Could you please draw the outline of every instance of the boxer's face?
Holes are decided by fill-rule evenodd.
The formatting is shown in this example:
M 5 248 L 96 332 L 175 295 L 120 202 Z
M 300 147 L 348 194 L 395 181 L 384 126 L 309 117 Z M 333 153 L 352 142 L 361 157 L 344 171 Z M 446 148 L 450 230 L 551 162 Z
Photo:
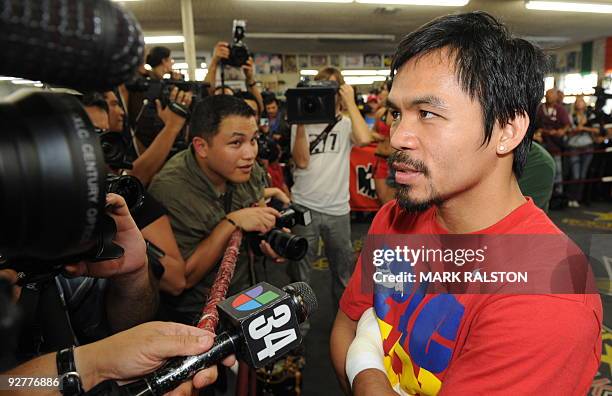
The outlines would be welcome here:
M 397 151 L 390 159 L 396 174 L 398 204 L 411 211 L 422 211 L 433 204 L 440 205 L 450 199 L 467 192 L 482 182 L 495 166 L 495 145 L 483 145 L 484 131 L 481 105 L 462 90 L 455 71 L 453 59 L 443 49 L 409 61 L 401 67 L 395 77 L 387 102 L 392 108 L 391 144 Z

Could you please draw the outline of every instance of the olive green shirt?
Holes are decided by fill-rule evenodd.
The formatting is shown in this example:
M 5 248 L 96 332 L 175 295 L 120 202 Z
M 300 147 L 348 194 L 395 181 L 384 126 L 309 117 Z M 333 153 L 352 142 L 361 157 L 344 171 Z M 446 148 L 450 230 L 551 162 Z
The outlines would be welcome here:
M 208 237 L 225 215 L 225 196 L 216 189 L 197 163 L 192 146 L 171 158 L 154 178 L 149 186 L 149 193 L 164 205 L 168 211 L 172 228 L 182 257 L 186 260 L 193 254 L 199 244 Z M 212 271 L 202 278 L 193 288 L 186 290 L 178 297 L 164 296 L 165 304 L 171 319 L 190 324 L 200 316 L 210 287 L 214 281 L 219 264 L 218 262 Z M 226 195 L 231 193 L 232 203 L 230 212 L 252 206 L 263 197 L 265 182 L 265 172 L 258 164 L 254 165 L 249 182 L 233 185 L 228 182 Z M 243 239 L 233 278 L 227 296 L 231 295 L 249 286 L 248 255 L 245 238 Z
M 555 169 L 555 162 L 553 158 L 542 146 L 535 142 L 532 142 L 531 148 L 528 154 L 527 160 L 522 177 L 518 180 L 519 186 L 523 194 L 532 198 L 536 206 L 548 213 L 549 202 L 552 194 Z

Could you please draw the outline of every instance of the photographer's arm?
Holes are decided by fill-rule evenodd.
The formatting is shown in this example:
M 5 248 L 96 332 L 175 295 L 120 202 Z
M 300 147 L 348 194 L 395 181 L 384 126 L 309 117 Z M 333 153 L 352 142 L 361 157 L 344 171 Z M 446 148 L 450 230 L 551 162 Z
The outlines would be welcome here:
M 159 259 L 164 268 L 164 272 L 160 282 L 160 290 L 176 296 L 182 293 L 186 285 L 185 274 L 185 263 L 181 255 L 172 230 L 168 216 L 164 215 L 145 227 L 142 231 L 144 238 L 162 250 L 166 255 Z
M 246 78 L 245 82 L 247 89 L 247 91 L 251 93 L 255 98 L 258 104 L 258 109 L 259 107 L 260 113 L 264 110 L 263 98 L 259 89 L 256 84 L 254 76 L 254 62 L 252 57 L 249 57 L 247 64 L 242 66 L 242 69 L 244 73 Z
M 156 104 L 158 116 L 164 122 L 164 128 L 160 131 L 151 144 L 133 163 L 133 168 L 129 173 L 139 179 L 144 186 L 148 185 L 152 179 L 163 166 L 172 148 L 177 136 L 185 125 L 186 119 L 175 113 L 168 107 L 162 109 L 160 101 L 156 99 Z M 170 100 L 175 101 L 188 108 L 191 104 L 192 98 L 192 93 L 180 91 L 175 86 L 170 95 Z
M 368 145 L 372 140 L 372 136 L 368 126 L 361 114 L 355 102 L 354 95 L 355 95 L 352 86 L 345 84 L 340 87 L 340 94 L 344 104 L 352 123 L 352 131 L 351 138 L 354 144 L 361 146 Z
M 116 232 L 113 242 L 120 246 L 124 249 L 124 254 L 118 258 L 98 262 L 84 261 L 74 264 L 65 265 L 64 270 L 68 275 L 77 276 L 88 276 L 109 279 L 105 294 L 105 307 L 110 328 L 114 333 L 151 319 L 156 311 L 159 293 L 154 275 L 150 273 L 146 252 L 146 245 L 143 237 L 131 216 L 124 198 L 116 194 L 109 193 L 106 197 L 106 213 L 112 217 L 116 225 Z
M 229 44 L 226 42 L 218 42 L 215 46 L 212 58 L 208 65 L 208 71 L 204 81 L 209 84 L 209 95 L 213 96 L 216 86 L 216 78 L 217 70 L 218 66 L 222 59 L 228 59 L 230 54 L 229 49 Z
M 297 168 L 304 169 L 308 167 L 310 158 L 310 148 L 307 134 L 306 133 L 304 125 L 299 124 L 301 125 L 297 125 L 297 130 L 295 136 L 295 140 L 292 151 L 292 156 Z
M 141 269 L 135 272 L 126 274 L 118 275 L 110 279 L 109 286 L 105 296 L 107 317 L 110 327 L 113 332 L 119 332 L 148 321 L 152 319 L 157 309 L 159 296 L 157 282 L 154 275 L 151 273 L 149 264 L 145 254 L 144 265 Z

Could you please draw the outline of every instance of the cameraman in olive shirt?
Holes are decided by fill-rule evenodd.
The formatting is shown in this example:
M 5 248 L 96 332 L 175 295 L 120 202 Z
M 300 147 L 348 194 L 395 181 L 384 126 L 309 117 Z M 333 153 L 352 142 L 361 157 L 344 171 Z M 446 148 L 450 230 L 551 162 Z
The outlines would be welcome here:
M 265 174 L 255 161 L 257 154 L 257 126 L 255 113 L 243 100 L 225 95 L 208 97 L 197 105 L 191 117 L 191 147 L 174 156 L 154 178 L 148 191 L 167 208 L 178 246 L 186 262 L 186 290 L 177 297 L 164 296 L 165 319 L 192 324 L 198 319 L 231 234 L 238 226 L 245 232 L 267 232 L 274 227 L 279 213 L 274 209 L 263 206 Z M 243 239 L 228 296 L 249 286 L 248 256 L 245 239 Z M 261 242 L 261 248 L 264 253 L 278 262 L 283 261 L 266 242 Z

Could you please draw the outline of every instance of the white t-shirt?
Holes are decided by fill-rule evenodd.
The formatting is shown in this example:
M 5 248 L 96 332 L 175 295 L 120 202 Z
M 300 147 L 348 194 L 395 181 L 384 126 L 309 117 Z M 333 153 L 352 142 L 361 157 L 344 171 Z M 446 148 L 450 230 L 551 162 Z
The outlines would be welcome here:
M 334 127 L 325 139 L 320 142 L 311 154 L 309 164 L 306 169 L 295 169 L 294 176 L 294 184 L 292 188 L 293 201 L 310 209 L 330 215 L 344 215 L 350 212 L 349 197 L 349 176 L 352 124 L 350 118 L 344 116 Z M 327 124 L 304 125 L 309 143 L 315 140 L 318 135 L 324 130 Z M 297 125 L 293 125 L 291 131 L 291 151 L 293 151 L 297 129 Z

